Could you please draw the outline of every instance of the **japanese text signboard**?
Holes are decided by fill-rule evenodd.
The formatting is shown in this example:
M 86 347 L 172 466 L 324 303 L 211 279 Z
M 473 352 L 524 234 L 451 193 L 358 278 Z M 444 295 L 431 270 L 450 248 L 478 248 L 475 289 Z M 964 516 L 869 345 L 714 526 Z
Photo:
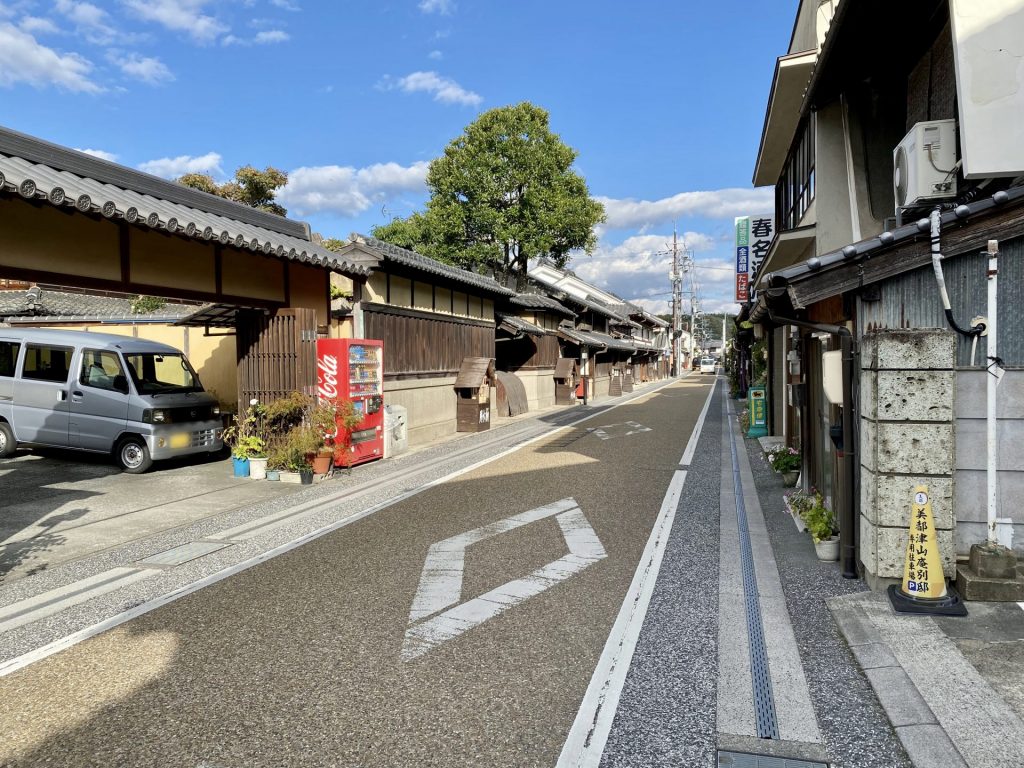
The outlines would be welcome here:
M 938 545 L 931 504 L 928 494 L 927 486 L 918 485 L 915 489 L 910 521 L 902 590 L 906 595 L 922 598 L 936 599 L 946 596 L 946 588 Z
M 748 390 L 749 424 L 747 437 L 760 437 L 767 436 L 767 409 L 766 388 L 762 386 L 752 386 Z
M 751 299 L 749 287 L 752 276 L 755 275 L 769 248 L 774 234 L 774 220 L 771 215 L 735 217 L 735 235 L 736 301 L 745 302 Z

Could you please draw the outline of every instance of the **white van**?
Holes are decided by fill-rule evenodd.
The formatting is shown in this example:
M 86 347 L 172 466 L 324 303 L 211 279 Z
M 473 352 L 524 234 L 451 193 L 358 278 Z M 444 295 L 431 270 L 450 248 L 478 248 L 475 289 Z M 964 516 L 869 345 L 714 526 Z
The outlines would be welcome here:
M 702 375 L 706 373 L 715 374 L 717 371 L 717 363 L 715 359 L 711 357 L 705 357 L 700 359 L 699 366 L 699 371 Z
M 181 351 L 167 345 L 125 336 L 66 330 L 0 328 L 0 458 L 12 454 L 17 447 L 48 446 L 112 454 L 126 473 L 144 473 L 154 461 L 189 454 L 222 450 L 222 423 L 216 398 L 204 391 L 197 375 Z

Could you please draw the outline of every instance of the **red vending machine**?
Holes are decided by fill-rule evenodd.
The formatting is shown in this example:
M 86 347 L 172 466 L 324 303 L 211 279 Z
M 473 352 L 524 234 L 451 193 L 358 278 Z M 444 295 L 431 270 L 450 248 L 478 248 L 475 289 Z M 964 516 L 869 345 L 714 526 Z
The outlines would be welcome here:
M 383 349 L 381 341 L 361 339 L 317 339 L 318 394 L 321 399 L 348 398 L 363 418 L 350 433 L 347 465 L 355 465 L 383 457 Z M 343 444 L 343 428 L 339 426 L 338 444 Z M 346 462 L 335 459 L 336 463 L 344 465 Z

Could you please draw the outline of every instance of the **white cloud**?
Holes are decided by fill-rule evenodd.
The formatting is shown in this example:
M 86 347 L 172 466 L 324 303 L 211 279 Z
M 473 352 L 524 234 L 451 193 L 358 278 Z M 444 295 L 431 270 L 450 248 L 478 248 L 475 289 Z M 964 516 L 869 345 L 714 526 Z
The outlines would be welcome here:
M 277 29 L 258 32 L 254 39 L 255 44 L 270 44 L 288 41 L 291 37 L 287 32 Z
M 443 59 L 443 55 L 442 51 L 438 50 L 433 50 L 428 54 L 428 58 L 432 60 L 439 60 Z
M 243 46 L 274 44 L 289 41 L 291 36 L 286 32 L 278 29 L 273 30 L 267 30 L 258 32 L 253 38 L 244 38 L 233 35 L 228 35 L 221 39 L 221 44 L 225 46 L 230 46 L 234 45 Z
M 198 42 L 206 43 L 211 42 L 221 35 L 229 31 L 229 27 L 213 17 L 202 12 L 209 0 L 121 0 L 124 4 L 144 20 L 157 23 L 172 31 L 185 33 Z
M 116 162 L 118 156 L 115 154 L 101 150 L 85 148 L 83 149 L 79 148 L 78 151 L 91 156 L 112 162 Z
M 0 87 L 9 87 L 19 82 L 27 83 L 36 87 L 51 85 L 73 92 L 98 93 L 105 90 L 87 77 L 93 68 L 91 62 L 76 53 L 59 54 L 52 49 L 38 43 L 33 36 L 8 23 L 1 23 L 0 28 Z
M 484 99 L 478 94 L 465 89 L 453 80 L 443 77 L 432 71 L 418 71 L 396 80 L 392 80 L 386 77 L 380 86 L 387 90 L 397 89 L 408 93 L 421 92 L 432 93 L 434 100 L 444 103 L 454 103 L 473 106 L 480 104 Z
M 223 174 L 221 167 L 222 156 L 215 152 L 210 152 L 201 156 L 182 155 L 174 158 L 163 158 L 146 162 L 139 165 L 139 169 L 147 173 L 171 179 L 176 178 L 187 173 L 194 173 Z
M 596 197 L 605 207 L 607 218 L 605 227 L 610 229 L 643 227 L 687 217 L 728 218 L 774 210 L 774 190 L 769 188 L 748 189 L 729 188 L 720 190 L 684 192 L 654 201 Z
M 151 85 L 157 85 L 175 80 L 175 75 L 156 57 L 145 57 L 133 52 L 123 55 L 113 50 L 108 57 L 126 76 Z
M 301 7 L 296 3 L 289 0 L 270 0 L 271 5 L 284 10 L 293 12 L 297 12 L 301 10 Z
M 77 2 L 73 0 L 56 0 L 55 9 L 71 21 L 75 26 L 77 32 L 85 37 L 89 42 L 99 45 L 106 45 L 117 39 L 118 33 L 108 22 L 109 16 L 106 11 L 88 2 Z
M 444 15 L 450 15 L 456 8 L 454 0 L 421 0 L 417 7 L 424 13 L 438 13 Z
M 579 277 L 656 313 L 665 311 L 671 299 L 672 234 L 635 234 L 616 244 L 601 240 L 591 257 L 581 253 L 574 255 L 570 266 Z M 689 293 L 693 280 L 704 311 L 718 311 L 724 306 L 731 306 L 734 284 L 734 272 L 730 260 L 712 254 L 719 245 L 713 236 L 699 232 L 685 232 L 680 235 L 680 251 L 683 243 L 695 253 L 693 273 L 684 277 L 685 307 L 689 310 Z
M 46 18 L 31 16 L 24 16 L 19 23 L 19 27 L 24 31 L 31 34 L 57 34 L 61 32 L 58 26 L 51 20 Z
M 373 165 L 358 169 L 348 166 L 301 167 L 290 172 L 287 185 L 278 193 L 277 198 L 282 204 L 302 216 L 317 212 L 330 212 L 346 216 L 355 216 L 393 195 L 405 192 L 426 192 L 425 180 L 429 162 L 419 161 L 407 167 L 393 162 Z

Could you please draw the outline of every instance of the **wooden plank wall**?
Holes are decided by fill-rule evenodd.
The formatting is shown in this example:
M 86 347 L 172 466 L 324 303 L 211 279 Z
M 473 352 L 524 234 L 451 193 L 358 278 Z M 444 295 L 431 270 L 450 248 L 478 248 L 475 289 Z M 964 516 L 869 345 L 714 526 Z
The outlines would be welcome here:
M 316 384 L 316 311 L 308 308 L 279 309 L 272 317 L 259 312 L 239 312 L 237 321 L 239 412 L 244 411 L 251 399 L 256 398 L 263 404 L 269 403 L 293 391 L 301 391 L 312 394 Z
M 493 358 L 495 353 L 495 330 L 493 324 L 445 316 L 429 317 L 366 309 L 364 313 L 364 326 L 366 338 L 382 340 L 384 345 L 384 371 L 386 379 L 421 378 L 456 375 L 464 358 L 469 357 Z

